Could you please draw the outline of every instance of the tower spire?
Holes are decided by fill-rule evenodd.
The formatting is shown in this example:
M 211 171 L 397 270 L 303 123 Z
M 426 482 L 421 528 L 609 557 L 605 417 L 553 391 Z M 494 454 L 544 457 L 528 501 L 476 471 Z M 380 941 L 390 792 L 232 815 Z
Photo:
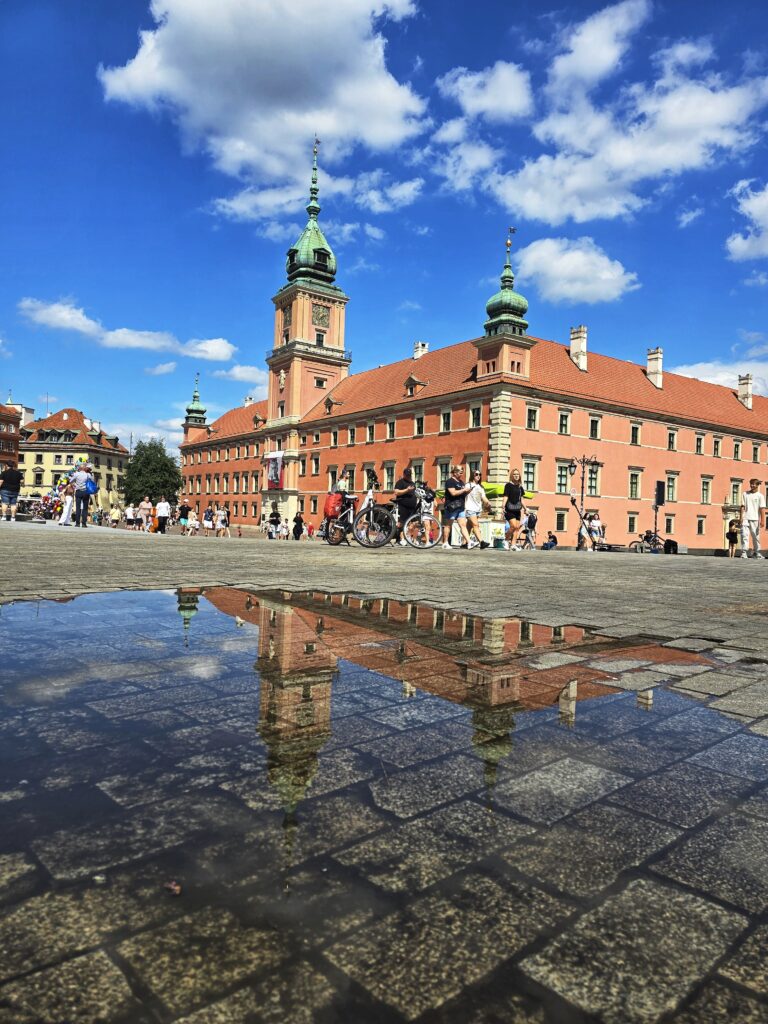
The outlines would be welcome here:
M 186 414 L 185 425 L 205 425 L 206 419 L 206 409 L 200 401 L 199 386 L 199 372 L 196 372 L 192 400 L 186 408 Z
M 309 203 L 306 209 L 308 214 L 312 219 L 316 219 L 321 210 L 318 200 L 319 189 L 318 186 L 318 165 L 317 160 L 320 141 L 316 136 L 313 147 L 313 156 Z
M 486 335 L 506 334 L 525 335 L 529 324 L 524 318 L 528 308 L 528 302 L 523 296 L 514 291 L 514 275 L 511 263 L 512 238 L 518 230 L 514 227 L 509 227 L 505 244 L 506 256 L 500 279 L 500 290 L 487 302 L 486 309 L 488 319 L 484 325 Z

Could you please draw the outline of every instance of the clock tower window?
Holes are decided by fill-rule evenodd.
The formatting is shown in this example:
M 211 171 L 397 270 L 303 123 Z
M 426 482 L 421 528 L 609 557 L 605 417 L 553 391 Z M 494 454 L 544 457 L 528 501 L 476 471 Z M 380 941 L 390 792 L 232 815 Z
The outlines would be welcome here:
M 316 345 L 319 347 L 324 347 L 325 339 L 325 333 L 321 331 L 316 331 L 315 338 Z

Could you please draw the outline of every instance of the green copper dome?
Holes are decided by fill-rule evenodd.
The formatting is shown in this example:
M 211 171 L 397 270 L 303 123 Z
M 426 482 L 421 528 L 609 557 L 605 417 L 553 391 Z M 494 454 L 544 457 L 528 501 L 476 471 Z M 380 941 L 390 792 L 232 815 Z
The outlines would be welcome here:
M 486 305 L 486 310 L 488 317 L 485 327 L 487 335 L 502 333 L 524 334 L 528 327 L 528 323 L 524 318 L 528 309 L 528 302 L 526 298 L 514 290 L 514 275 L 511 267 L 510 256 L 511 242 L 508 238 L 506 259 L 502 272 L 500 281 L 501 289 L 489 299 Z
M 187 422 L 193 423 L 205 424 L 206 410 L 205 406 L 200 402 L 199 385 L 199 373 L 196 374 L 192 400 L 186 408 L 186 414 Z
M 300 279 L 332 283 L 335 277 L 337 267 L 336 258 L 319 225 L 317 219 L 321 209 L 318 202 L 318 184 L 317 163 L 318 143 L 317 139 L 313 149 L 313 161 L 309 203 L 306 209 L 309 216 L 308 222 L 297 242 L 288 250 L 286 264 L 287 275 L 290 282 Z

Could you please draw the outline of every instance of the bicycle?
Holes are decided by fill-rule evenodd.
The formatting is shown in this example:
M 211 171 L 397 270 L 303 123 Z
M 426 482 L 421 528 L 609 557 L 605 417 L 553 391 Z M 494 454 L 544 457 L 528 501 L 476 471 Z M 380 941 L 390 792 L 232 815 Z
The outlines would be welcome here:
M 639 540 L 629 543 L 629 550 L 635 553 L 658 553 L 664 551 L 664 540 L 655 532 L 651 530 L 646 530 L 644 534 L 639 534 Z
M 363 546 L 376 548 L 384 546 L 391 540 L 396 528 L 395 518 L 385 506 L 375 504 L 374 492 L 379 488 L 379 482 L 375 472 L 368 470 L 369 491 L 359 511 L 355 512 L 359 496 L 346 494 L 342 495 L 342 510 L 338 515 L 328 518 L 325 528 L 326 541 L 333 546 L 338 546 L 351 533 L 355 540 Z
M 408 544 L 417 549 L 429 549 L 437 545 L 441 536 L 441 525 L 433 513 L 433 506 L 436 495 L 432 489 L 423 483 L 417 483 L 415 490 L 417 505 L 416 509 L 405 521 L 402 527 L 402 536 Z

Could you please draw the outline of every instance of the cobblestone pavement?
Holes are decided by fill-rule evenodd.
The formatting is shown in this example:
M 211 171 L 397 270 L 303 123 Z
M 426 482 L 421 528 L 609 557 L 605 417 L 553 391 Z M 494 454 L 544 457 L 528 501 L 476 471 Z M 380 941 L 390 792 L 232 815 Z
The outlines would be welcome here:
M 439 607 L 456 608 L 487 616 L 518 615 L 546 625 L 584 624 L 616 637 L 643 634 L 672 638 L 690 635 L 768 648 L 768 560 L 760 562 L 708 557 L 635 555 L 627 553 L 527 552 L 436 550 L 421 552 L 392 546 L 379 551 L 367 551 L 356 545 L 332 548 L 322 542 L 269 542 L 257 538 L 225 539 L 149 535 L 91 527 L 85 531 L 46 525 L 0 523 L 0 600 L 59 597 L 95 591 L 173 588 L 183 584 L 197 586 L 232 585 L 299 590 L 314 589 L 426 601 Z

